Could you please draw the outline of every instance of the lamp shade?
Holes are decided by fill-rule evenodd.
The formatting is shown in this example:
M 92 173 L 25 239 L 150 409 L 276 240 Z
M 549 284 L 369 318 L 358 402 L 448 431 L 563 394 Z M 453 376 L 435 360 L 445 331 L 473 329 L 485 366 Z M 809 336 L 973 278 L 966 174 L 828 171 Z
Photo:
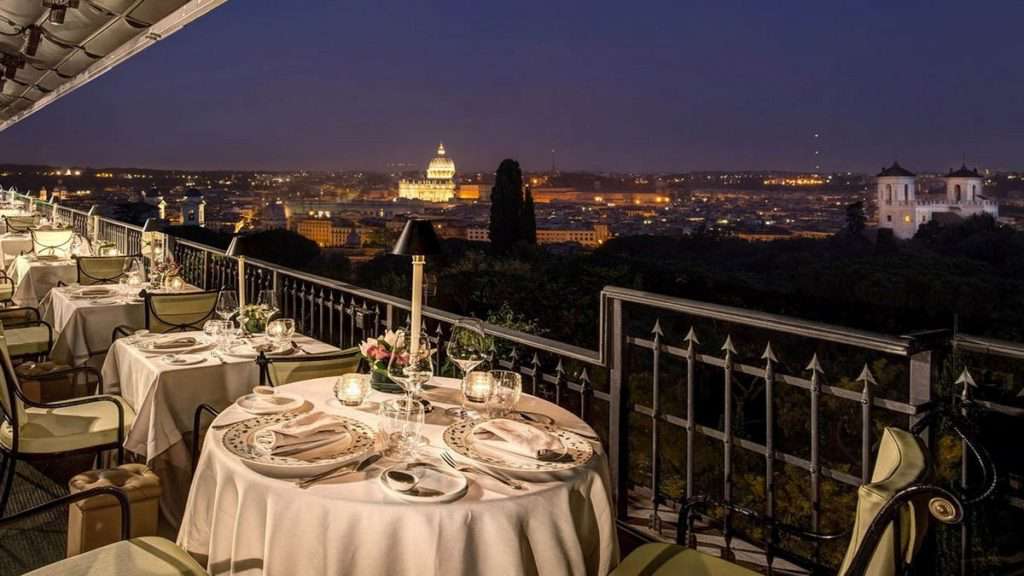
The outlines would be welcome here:
M 244 244 L 240 236 L 232 236 L 232 239 L 225 253 L 226 256 L 233 257 L 246 256 L 243 249 Z
M 147 218 L 142 228 L 142 232 L 146 233 L 149 232 L 159 232 L 162 228 L 161 224 L 159 220 L 154 218 Z
M 392 254 L 396 255 L 419 256 L 435 255 L 440 253 L 440 243 L 432 225 L 431 221 L 423 219 L 409 219 L 400 237 L 394 246 Z

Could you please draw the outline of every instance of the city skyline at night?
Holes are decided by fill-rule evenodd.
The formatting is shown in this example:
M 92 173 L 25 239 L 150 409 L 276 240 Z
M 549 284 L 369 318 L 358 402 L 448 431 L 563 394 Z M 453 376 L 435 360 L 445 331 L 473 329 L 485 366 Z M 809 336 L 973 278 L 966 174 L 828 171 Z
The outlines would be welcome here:
M 797 2 L 772 7 L 651 3 L 624 16 L 612 3 L 517 4 L 515 9 L 460 2 L 347 7 L 312 1 L 299 10 L 283 10 L 276 2 L 230 2 L 104 76 L 0 134 L 0 156 L 7 163 L 195 169 L 361 169 L 383 171 L 394 165 L 421 166 L 441 139 L 465 170 L 489 172 L 505 157 L 518 158 L 526 168 L 634 172 L 766 169 L 874 172 L 895 158 L 922 171 L 943 171 L 966 162 L 990 170 L 1014 170 L 1024 141 L 1022 109 L 1015 103 L 1024 79 L 1013 58 L 1024 46 L 1012 29 L 1023 7 L 1004 1 L 966 15 L 957 3 L 893 6 L 875 2 L 839 7 Z

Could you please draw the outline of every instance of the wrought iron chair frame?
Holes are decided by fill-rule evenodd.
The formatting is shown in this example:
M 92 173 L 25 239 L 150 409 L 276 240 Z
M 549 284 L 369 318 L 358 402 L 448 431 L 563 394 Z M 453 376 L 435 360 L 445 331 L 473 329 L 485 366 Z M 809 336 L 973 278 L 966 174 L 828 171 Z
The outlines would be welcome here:
M 131 522 L 131 507 L 127 494 L 120 488 L 113 486 L 102 486 L 62 496 L 9 516 L 0 518 L 0 528 L 16 523 L 22 520 L 48 511 L 55 508 L 63 507 L 78 501 L 97 496 L 108 495 L 115 498 L 120 509 L 121 533 L 121 540 L 130 540 Z
M 137 258 L 142 258 L 141 254 L 137 255 L 100 256 L 83 256 L 76 259 L 78 282 L 81 284 L 83 276 L 100 284 L 107 282 L 115 282 L 125 275 L 123 271 L 116 275 L 111 277 L 98 277 L 83 271 L 82 264 L 83 261 L 110 259 L 120 259 L 125 260 Z
M 289 363 L 298 363 L 337 360 L 352 360 L 353 354 L 343 354 L 339 352 L 334 352 L 322 354 L 314 354 L 295 356 L 270 357 L 261 351 L 256 360 L 259 370 L 259 384 L 262 386 L 278 386 L 270 379 L 270 365 L 276 362 Z
M 31 216 L 4 216 L 4 222 L 8 233 L 18 233 L 18 234 L 30 232 L 31 229 L 37 226 L 40 219 L 38 215 L 33 215 Z M 11 220 L 18 220 L 27 219 L 32 218 L 32 223 L 28 224 L 23 227 L 20 224 L 13 227 L 11 225 Z
M 36 402 L 24 396 L 18 383 L 18 379 L 12 365 L 5 361 L 0 361 L 12 403 L 10 415 L 2 408 L 3 417 L 11 426 L 12 434 L 10 448 L 0 445 L 0 455 L 3 459 L 0 463 L 0 473 L 3 477 L 3 490 L 0 496 L 0 518 L 4 514 L 13 484 L 17 460 L 39 460 L 68 455 L 86 453 L 94 453 L 98 455 L 107 450 L 117 449 L 117 463 L 121 465 L 124 461 L 125 414 L 121 403 L 112 396 L 102 394 L 48 403 Z M 27 407 L 50 409 L 70 407 L 100 402 L 108 402 L 115 405 L 118 425 L 115 442 L 95 445 L 67 451 L 47 453 L 23 453 L 19 452 L 20 434 L 20 426 L 17 409 L 15 403 L 19 400 Z M 80 366 L 46 373 L 43 378 L 55 378 L 80 373 L 90 374 L 96 378 L 98 383 L 98 390 L 102 392 L 102 376 L 98 370 L 89 366 Z
M 0 321 L 5 329 L 13 329 L 40 326 L 45 326 L 48 334 L 47 347 L 47 355 L 53 346 L 53 330 L 52 326 L 41 318 L 41 314 L 36 307 L 22 306 L 20 307 L 7 307 L 0 309 Z M 11 322 L 5 321 L 2 317 L 8 313 L 26 311 L 35 316 L 35 320 L 31 320 L 16 322 Z M 30 355 L 19 355 L 14 357 L 32 356 Z M 39 356 L 46 356 L 44 354 Z
M 187 323 L 181 324 L 167 321 L 153 310 L 152 299 L 164 296 L 181 296 L 181 293 L 169 294 L 153 294 L 144 290 L 143 295 L 145 311 L 145 328 L 150 330 L 151 324 L 151 316 L 157 319 L 161 322 L 172 327 L 164 333 L 180 332 L 203 329 L 202 324 L 216 315 L 216 297 L 208 313 L 194 323 Z M 199 291 L 188 293 L 192 295 L 202 295 L 219 294 L 220 290 Z
M 994 463 L 978 440 L 969 421 L 958 414 L 949 414 L 952 430 L 960 436 L 983 472 L 984 486 L 977 494 L 956 494 L 944 488 L 927 483 L 934 476 L 933 461 L 928 457 L 927 467 L 918 481 L 896 493 L 882 508 L 871 522 L 844 576 L 862 576 L 866 571 L 887 528 L 892 525 L 897 533 L 893 540 L 896 545 L 900 542 L 899 523 L 895 521 L 902 508 L 910 502 L 918 502 L 934 519 L 946 524 L 958 524 L 964 516 L 964 507 L 990 497 L 998 483 L 998 474 Z M 697 548 L 696 532 L 693 528 L 696 518 L 701 515 L 709 524 L 721 526 L 726 533 L 726 554 L 730 556 L 729 539 L 735 537 L 762 547 L 771 565 L 772 558 L 780 558 L 808 570 L 812 574 L 834 574 L 834 570 L 813 559 L 796 555 L 776 545 L 777 535 L 781 532 L 817 544 L 834 541 L 850 534 L 849 530 L 837 533 L 821 533 L 786 524 L 749 508 L 703 496 L 696 496 L 681 503 L 676 534 L 676 544 Z M 729 525 L 729 515 L 736 513 L 765 527 L 766 538 L 757 538 L 743 530 Z M 723 522 L 713 522 L 707 514 L 698 511 L 708 507 L 717 507 L 726 511 Z M 920 441 L 920 434 L 938 414 L 933 412 L 910 430 Z M 910 566 L 897 567 L 897 573 L 906 573 Z M 893 557 L 906 560 L 902 553 L 898 553 Z
M 203 414 L 208 413 L 215 419 L 221 412 L 208 403 L 201 403 L 195 410 L 193 421 L 191 452 L 191 469 L 193 476 L 196 470 L 198 462 L 198 456 L 201 452 L 200 448 L 201 422 Z
M 37 240 L 36 234 L 38 230 L 32 227 L 29 231 L 31 236 L 33 248 L 31 252 L 38 256 L 55 254 L 58 250 L 65 251 L 70 255 L 75 242 L 75 233 L 73 229 L 67 228 L 56 228 L 42 231 L 70 231 L 71 233 L 66 241 L 61 242 L 57 244 L 46 244 Z M 37 249 L 37 245 L 42 247 L 42 253 Z

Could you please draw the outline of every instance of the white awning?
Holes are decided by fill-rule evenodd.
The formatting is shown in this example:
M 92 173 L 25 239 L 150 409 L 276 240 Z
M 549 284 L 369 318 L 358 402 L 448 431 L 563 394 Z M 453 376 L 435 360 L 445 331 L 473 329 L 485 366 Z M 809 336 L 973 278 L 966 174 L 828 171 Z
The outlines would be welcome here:
M 227 0 L 78 0 L 76 8 L 74 0 L 48 0 L 49 5 L 73 5 L 64 11 L 64 23 L 51 22 L 51 9 L 44 6 L 44 0 L 1 0 L 0 5 L 0 77 L 4 78 L 0 99 L 0 132 L 77 88 L 91 81 L 142 50 L 175 32 L 220 5 Z

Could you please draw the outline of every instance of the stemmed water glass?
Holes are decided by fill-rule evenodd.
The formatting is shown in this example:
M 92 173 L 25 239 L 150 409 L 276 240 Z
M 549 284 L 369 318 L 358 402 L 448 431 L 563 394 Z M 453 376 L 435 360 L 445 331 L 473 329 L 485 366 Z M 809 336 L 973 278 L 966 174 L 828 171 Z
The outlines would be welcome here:
M 388 368 L 388 375 L 391 380 L 400 385 L 407 394 L 409 399 L 417 402 L 424 403 L 420 398 L 423 385 L 430 380 L 433 375 L 433 364 L 429 341 L 426 334 L 421 334 L 413 350 L 411 334 L 404 330 L 398 332 L 395 346 L 389 359 Z
M 216 311 L 223 321 L 230 320 L 231 316 L 237 312 L 239 306 L 238 301 L 237 292 L 233 290 L 222 290 L 218 296 Z
M 486 335 L 482 321 L 474 319 L 464 319 L 459 321 L 453 326 L 447 348 L 447 357 L 462 371 L 463 406 L 450 408 L 447 412 L 450 416 L 465 418 L 474 415 L 465 405 L 466 376 L 482 363 L 490 361 L 493 353 L 493 340 Z

